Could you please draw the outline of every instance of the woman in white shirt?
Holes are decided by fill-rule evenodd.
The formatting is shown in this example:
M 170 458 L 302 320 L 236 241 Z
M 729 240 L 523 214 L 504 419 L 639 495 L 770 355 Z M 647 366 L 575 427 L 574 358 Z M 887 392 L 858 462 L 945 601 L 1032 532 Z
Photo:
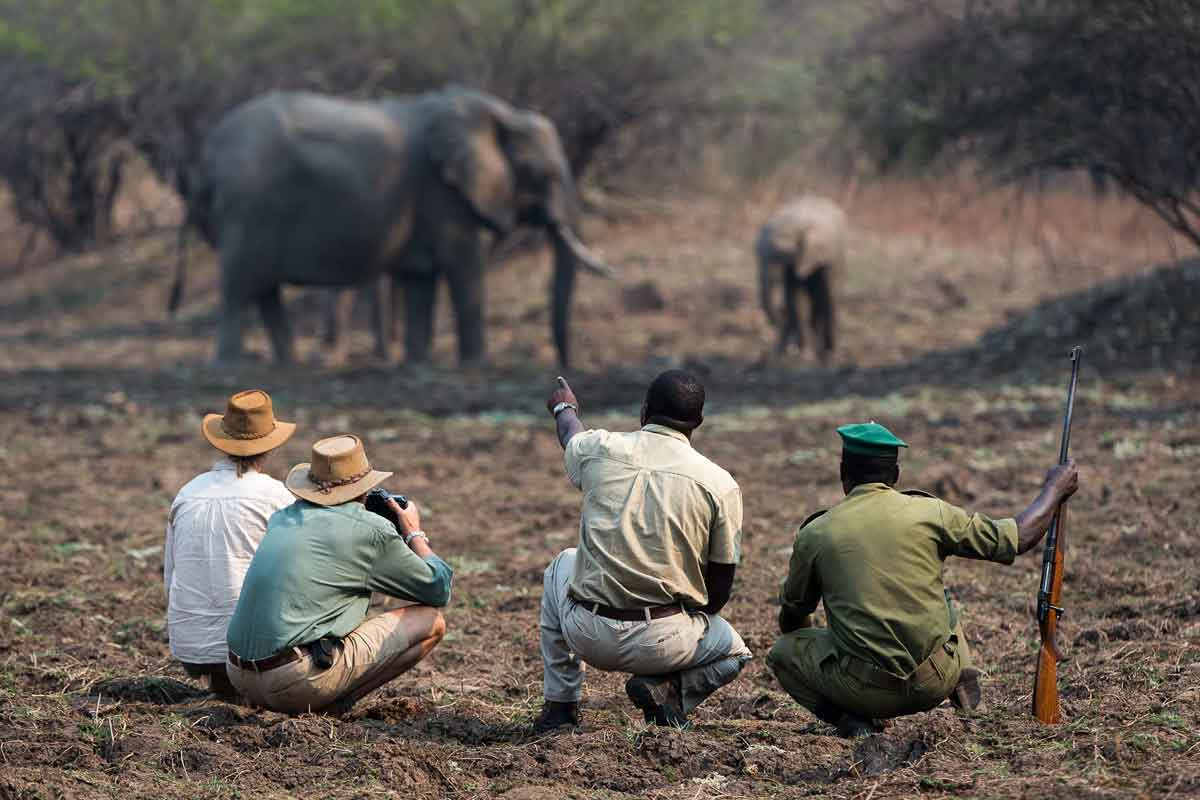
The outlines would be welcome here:
M 274 419 L 270 395 L 260 390 L 249 390 L 231 396 L 225 415 L 207 414 L 202 422 L 203 437 L 223 455 L 209 469 L 186 484 L 173 501 L 168 518 L 164 559 L 164 581 L 167 593 L 167 621 L 171 653 L 192 677 L 207 676 L 210 690 L 224 699 L 237 700 L 237 693 L 228 680 L 225 667 L 228 656 L 226 631 L 238 599 L 245 573 L 273 513 L 295 501 L 283 483 L 260 471 L 269 454 L 291 437 L 296 425 Z

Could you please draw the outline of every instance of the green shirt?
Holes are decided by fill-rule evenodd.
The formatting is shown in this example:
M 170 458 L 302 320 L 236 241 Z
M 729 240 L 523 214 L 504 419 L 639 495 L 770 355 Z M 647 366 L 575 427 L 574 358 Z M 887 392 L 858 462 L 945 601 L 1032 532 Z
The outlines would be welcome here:
M 802 527 L 795 540 L 788 575 L 782 590 L 781 603 L 797 616 L 811 613 L 823 601 L 831 633 L 840 651 L 875 664 L 897 676 L 906 677 L 950 634 L 951 624 L 942 579 L 943 559 L 952 555 L 1011 564 L 1017 552 L 1018 534 L 1015 519 L 994 520 L 979 514 L 972 514 L 931 496 L 904 494 L 880 482 L 856 486 L 843 501 Z
M 356 501 L 326 508 L 300 499 L 271 516 L 264 536 L 248 568 L 226 638 L 231 650 L 244 659 L 264 659 L 286 648 L 310 643 L 325 636 L 344 637 L 364 621 L 372 591 L 439 608 L 449 603 L 452 569 L 436 555 L 423 560 L 410 550 L 391 523 Z

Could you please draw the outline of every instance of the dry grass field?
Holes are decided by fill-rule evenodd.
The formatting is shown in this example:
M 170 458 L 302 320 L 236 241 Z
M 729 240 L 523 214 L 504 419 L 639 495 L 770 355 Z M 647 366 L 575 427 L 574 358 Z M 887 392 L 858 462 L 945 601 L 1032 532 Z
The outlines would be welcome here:
M 711 399 L 696 447 L 732 471 L 746 495 L 745 557 L 727 614 L 758 658 L 696 714 L 696 729 L 683 733 L 645 726 L 623 695 L 621 675 L 589 673 L 581 731 L 537 738 L 529 728 L 542 700 L 536 617 L 544 565 L 576 537 L 579 498 L 565 484 L 559 449 L 541 405 L 555 375 L 546 308 L 547 257 L 514 257 L 489 276 L 490 366 L 463 373 L 454 366 L 450 314 L 440 317 L 435 367 L 373 364 L 366 329 L 354 331 L 344 361 L 280 370 L 263 361 L 231 372 L 210 368 L 217 276 L 211 253 L 195 248 L 181 317 L 165 317 L 173 237 L 163 234 L 36 266 L 0 283 L 0 798 L 271 797 L 624 798 L 1171 797 L 1200 796 L 1200 370 L 1200 266 L 1167 264 L 1188 253 L 1143 212 L 1115 199 L 981 192 L 968 183 L 834 188 L 858 227 L 838 295 L 839 351 L 828 370 L 802 358 L 762 359 L 772 340 L 759 308 L 750 246 L 757 224 L 784 190 L 716 193 L 590 220 L 588 237 L 624 273 L 620 284 L 581 277 L 575 319 L 576 367 L 569 373 L 590 425 L 631 428 L 645 383 L 663 367 L 682 364 L 704 376 Z M 374 463 L 398 473 L 390 487 L 419 499 L 435 548 L 457 567 L 447 640 L 423 665 L 338 719 L 282 716 L 212 701 L 168 656 L 160 557 L 165 515 L 175 491 L 213 460 L 198 434 L 199 416 L 250 385 L 271 390 L 279 415 L 301 427 L 270 468 L 280 475 L 320 436 L 347 430 L 364 435 Z M 1043 728 L 1028 715 L 1037 635 L 1032 614 L 1040 550 L 1007 567 L 952 559 L 946 572 L 986 679 L 986 710 L 958 717 L 947 707 L 896 721 L 878 737 L 844 742 L 788 699 L 763 663 L 775 634 L 775 593 L 798 522 L 838 500 L 836 424 L 873 417 L 910 442 L 902 482 L 997 516 L 1015 513 L 1030 499 L 1056 456 L 1069 346 L 1086 347 L 1072 451 L 1084 470 L 1069 529 L 1061 671 L 1065 724 Z M 311 296 L 293 292 L 303 359 L 316 348 Z M 266 356 L 266 339 L 256 325 L 251 348 Z M 655 293 L 663 308 L 639 311 Z

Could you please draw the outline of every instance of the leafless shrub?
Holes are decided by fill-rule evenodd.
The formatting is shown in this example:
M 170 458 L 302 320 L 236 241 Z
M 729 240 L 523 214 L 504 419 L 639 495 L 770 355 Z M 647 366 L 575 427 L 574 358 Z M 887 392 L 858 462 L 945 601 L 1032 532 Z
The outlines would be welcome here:
M 1069 170 L 1085 170 L 1100 187 L 1111 183 L 1147 206 L 1200 247 L 1200 17 L 1189 0 L 958 0 L 954 2 L 910 2 L 860 38 L 845 55 L 871 67 L 857 75 L 846 96 L 847 111 L 885 169 L 905 165 L 927 166 L 936 161 L 975 161 L 1001 180 L 1017 180 Z

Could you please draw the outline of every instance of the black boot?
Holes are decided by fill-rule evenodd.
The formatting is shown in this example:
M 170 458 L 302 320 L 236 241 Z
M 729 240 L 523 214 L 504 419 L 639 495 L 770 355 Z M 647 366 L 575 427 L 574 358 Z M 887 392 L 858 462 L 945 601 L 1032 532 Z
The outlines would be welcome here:
M 883 731 L 887 724 L 879 720 L 863 718 L 851 713 L 847 712 L 842 714 L 836 724 L 838 736 L 851 739 L 870 736 Z
M 683 709 L 679 675 L 660 677 L 633 676 L 625 684 L 626 692 L 631 701 L 642 711 L 646 722 L 652 722 L 660 726 L 669 726 L 684 730 L 692 727 Z
M 579 702 L 545 701 L 541 714 L 535 721 L 533 725 L 534 732 L 540 734 L 549 732 L 567 726 L 579 726 Z

